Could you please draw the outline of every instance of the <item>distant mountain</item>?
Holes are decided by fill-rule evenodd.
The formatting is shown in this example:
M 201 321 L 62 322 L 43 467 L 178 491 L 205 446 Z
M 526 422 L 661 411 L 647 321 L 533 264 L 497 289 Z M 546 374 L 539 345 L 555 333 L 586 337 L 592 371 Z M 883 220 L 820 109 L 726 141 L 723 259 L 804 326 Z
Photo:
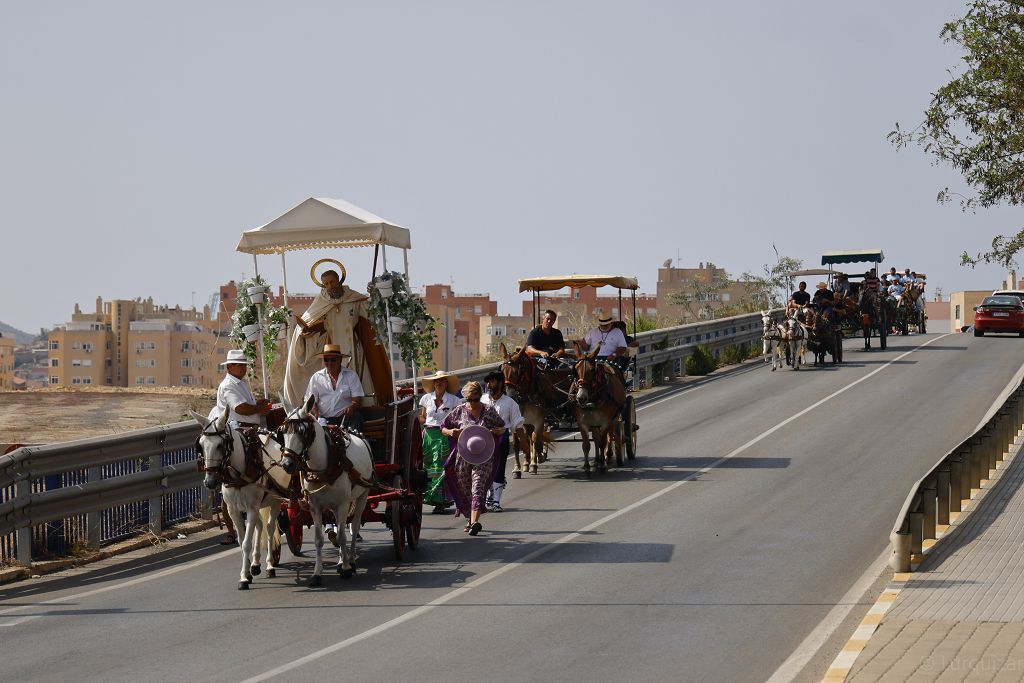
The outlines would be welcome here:
M 18 345 L 30 343 L 37 335 L 30 334 L 17 329 L 0 321 L 0 333 L 5 337 L 13 337 Z

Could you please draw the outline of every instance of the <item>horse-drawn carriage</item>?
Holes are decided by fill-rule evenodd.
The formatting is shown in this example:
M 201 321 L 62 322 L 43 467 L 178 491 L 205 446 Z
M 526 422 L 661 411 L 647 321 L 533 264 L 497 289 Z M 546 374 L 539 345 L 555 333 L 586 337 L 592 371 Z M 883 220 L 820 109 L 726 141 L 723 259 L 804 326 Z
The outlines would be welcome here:
M 850 299 L 856 302 L 856 313 L 851 309 L 847 309 L 843 318 L 842 327 L 854 334 L 858 331 L 862 333 L 866 349 L 871 349 L 871 337 L 877 334 L 880 346 L 883 351 L 887 345 L 887 338 L 893 315 L 893 309 L 887 305 L 885 297 L 879 296 L 877 292 L 863 285 L 863 275 L 847 275 L 850 286 Z M 833 272 L 833 266 L 839 264 L 869 263 L 876 272 L 880 263 L 884 262 L 884 255 L 881 249 L 870 249 L 866 250 L 840 251 L 825 252 L 821 258 L 821 264 L 830 268 L 829 282 L 834 291 L 837 272 Z
M 276 508 L 266 526 L 270 539 L 268 574 L 281 555 L 277 528 L 282 529 L 291 553 L 301 556 L 303 528 L 315 526 L 316 565 L 311 585 L 320 585 L 324 524 L 336 522 L 341 539 L 338 569 L 344 578 L 351 575 L 355 558 L 355 542 L 362 523 L 381 522 L 389 529 L 396 559 L 402 560 L 406 549 L 415 549 L 419 542 L 425 481 L 416 403 L 411 392 L 398 393 L 390 361 L 394 319 L 385 318 L 387 348 L 379 342 L 371 321 L 363 318 L 347 322 L 352 339 L 327 339 L 352 349 L 353 370 L 360 376 L 367 394 L 357 409 L 363 417 L 361 431 L 323 427 L 310 413 L 312 398 L 305 405 L 277 407 L 262 436 L 263 475 L 253 482 L 239 481 L 236 485 L 253 487 L 262 509 L 271 500 Z M 284 302 L 287 306 L 286 251 L 327 248 L 374 247 L 372 282 L 377 283 L 378 261 L 387 271 L 387 246 L 402 249 L 407 278 L 407 251 L 411 246 L 408 231 L 344 202 L 311 198 L 272 222 L 244 233 L 236 251 L 252 254 L 258 276 L 257 254 L 280 254 L 284 281 Z M 234 439 L 225 420 L 206 422 L 200 439 L 206 452 L 205 469 L 211 473 L 211 450 L 219 451 L 227 461 Z M 247 514 L 247 529 L 243 543 L 243 573 L 239 588 L 247 588 L 252 574 L 259 573 L 257 528 L 256 562 L 249 571 L 249 554 L 254 550 L 248 527 L 256 515 Z M 295 345 L 308 327 L 321 344 L 322 319 L 295 331 L 290 344 Z M 327 260 L 337 265 L 343 282 L 346 268 L 334 259 L 320 259 L 310 271 L 314 282 L 322 285 L 314 270 Z M 352 522 L 352 544 L 345 547 L 346 522 Z M 263 357 L 262 337 L 258 354 Z M 267 373 L 264 367 L 264 392 Z
M 597 349 L 585 350 L 578 340 L 567 354 L 572 362 L 546 364 L 528 355 L 524 348 L 511 353 L 505 350 L 502 368 L 510 393 L 520 404 L 530 437 L 526 453 L 526 471 L 537 473 L 537 465 L 546 459 L 548 445 L 554 433 L 564 434 L 558 441 L 577 441 L 583 444 L 585 474 L 590 475 L 590 443 L 592 437 L 596 447 L 595 465 L 599 472 L 605 471 L 610 461 L 609 451 L 618 467 L 637 456 L 637 430 L 635 398 L 630 394 L 636 374 L 636 345 L 627 345 L 627 362 L 620 367 L 597 358 Z M 628 276 L 573 275 L 520 279 L 519 292 L 531 292 L 535 326 L 539 325 L 544 307 L 562 305 L 575 299 L 549 298 L 544 294 L 568 288 L 573 291 L 586 287 L 615 287 L 618 291 L 618 305 L 612 316 L 619 319 L 611 324 L 618 326 L 629 341 L 621 314 L 623 307 L 622 290 L 630 291 L 633 311 L 633 334 L 636 335 L 636 279 Z M 519 477 L 522 470 L 517 454 L 517 463 L 513 476 Z M 573 336 L 582 337 L 582 330 L 567 330 Z M 578 431 L 579 438 L 571 436 Z

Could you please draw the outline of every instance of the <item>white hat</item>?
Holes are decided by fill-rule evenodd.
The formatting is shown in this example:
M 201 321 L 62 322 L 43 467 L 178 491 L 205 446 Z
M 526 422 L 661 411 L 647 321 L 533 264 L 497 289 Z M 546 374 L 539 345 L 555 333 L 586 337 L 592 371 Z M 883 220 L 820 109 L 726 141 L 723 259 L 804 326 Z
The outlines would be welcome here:
M 248 365 L 252 363 L 245 355 L 244 351 L 240 349 L 232 349 L 228 351 L 226 359 L 220 365 L 235 364 L 244 364 Z

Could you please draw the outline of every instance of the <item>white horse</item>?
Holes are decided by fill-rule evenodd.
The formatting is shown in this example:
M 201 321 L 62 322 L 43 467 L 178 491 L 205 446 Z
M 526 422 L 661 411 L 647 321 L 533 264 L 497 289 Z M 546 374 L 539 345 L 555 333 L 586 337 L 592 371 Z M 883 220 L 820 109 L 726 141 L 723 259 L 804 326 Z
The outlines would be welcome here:
M 242 567 L 238 589 L 247 591 L 254 575 L 260 575 L 260 556 L 263 543 L 263 533 L 267 535 L 266 569 L 268 577 L 274 578 L 276 562 L 280 555 L 281 542 L 277 521 L 277 506 L 288 486 L 288 477 L 280 466 L 281 452 L 278 443 L 268 438 L 261 448 L 260 466 L 261 474 L 254 479 L 248 476 L 244 441 L 241 432 L 228 424 L 228 409 L 214 422 L 192 410 L 190 415 L 203 427 L 197 443 L 205 474 L 204 485 L 211 490 L 221 487 L 222 497 L 236 529 L 245 532 L 236 534 L 242 550 Z
M 339 558 L 337 569 L 343 579 L 351 578 L 357 557 L 356 544 L 361 519 L 371 484 L 367 480 L 374 470 L 369 444 L 356 434 L 348 433 L 345 438 L 347 442 L 343 459 L 332 453 L 324 429 L 309 413 L 316 397 L 311 396 L 304 405 L 290 412 L 280 429 L 284 439 L 284 456 L 282 464 L 286 472 L 302 471 L 302 486 L 314 523 L 316 557 L 314 571 L 309 583 L 311 587 L 322 586 L 322 550 L 324 543 L 324 529 L 323 514 L 325 510 L 333 511 L 340 539 Z M 346 520 L 350 516 L 352 521 L 352 540 L 349 546 L 346 537 Z M 351 462 L 351 471 L 344 471 L 344 458 Z
M 785 345 L 785 349 L 787 364 L 791 364 L 794 371 L 799 370 L 803 362 L 803 357 L 806 352 L 807 328 L 794 317 L 787 317 L 783 324 Z
M 763 338 L 763 347 L 764 363 L 771 363 L 773 372 L 782 367 L 785 356 L 784 346 L 785 342 L 785 331 L 783 325 L 774 321 L 768 312 L 762 310 Z

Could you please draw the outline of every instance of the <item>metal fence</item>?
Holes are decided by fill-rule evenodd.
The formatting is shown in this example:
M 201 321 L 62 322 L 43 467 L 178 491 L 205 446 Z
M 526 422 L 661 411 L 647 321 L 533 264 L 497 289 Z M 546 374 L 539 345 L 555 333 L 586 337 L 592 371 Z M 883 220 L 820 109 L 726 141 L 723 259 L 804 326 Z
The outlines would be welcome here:
M 0 457 L 0 559 L 24 563 L 68 554 L 75 546 L 94 547 L 138 533 L 140 529 L 161 530 L 164 525 L 199 515 L 209 517 L 209 499 L 196 470 L 194 443 L 200 427 L 192 421 L 178 424 L 139 430 L 117 435 L 43 446 L 24 447 Z
M 890 536 L 892 551 L 890 565 L 896 572 L 910 572 L 913 564 L 922 561 L 925 543 L 938 538 L 938 526 L 949 526 L 951 515 L 962 512 L 963 505 L 979 492 L 982 486 L 1013 446 L 1024 419 L 1024 384 L 1018 376 L 1004 397 L 987 415 L 981 427 L 942 458 L 912 489 L 902 507 Z

